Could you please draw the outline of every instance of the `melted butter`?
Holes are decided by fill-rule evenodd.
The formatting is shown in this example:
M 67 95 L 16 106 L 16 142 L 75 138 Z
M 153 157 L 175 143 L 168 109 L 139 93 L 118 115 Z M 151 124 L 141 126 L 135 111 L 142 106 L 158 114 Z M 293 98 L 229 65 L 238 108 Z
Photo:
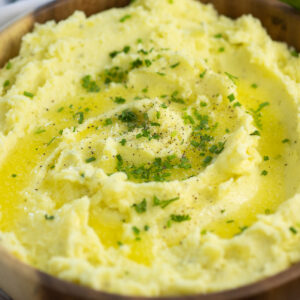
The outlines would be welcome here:
M 282 140 L 287 137 L 287 131 L 280 119 L 280 113 L 278 109 L 271 104 L 263 109 L 261 113 L 262 129 L 260 130 L 261 138 L 257 149 L 262 158 L 268 155 L 269 161 L 262 160 L 259 167 L 259 172 L 265 170 L 269 173 L 265 176 L 260 175 L 260 185 L 256 194 L 247 202 L 240 206 L 236 212 L 231 214 L 223 214 L 227 216 L 222 218 L 217 222 L 209 226 L 209 230 L 224 238 L 230 238 L 244 230 L 256 221 L 259 214 L 271 213 L 275 211 L 280 204 L 285 200 L 285 186 L 284 165 L 281 156 L 284 152 L 286 145 L 282 143 Z M 268 99 L 272 99 L 272 95 L 268 94 L 261 88 L 253 88 L 247 83 L 240 81 L 238 85 L 238 99 L 247 110 L 253 109 L 257 109 L 260 103 L 268 101 Z

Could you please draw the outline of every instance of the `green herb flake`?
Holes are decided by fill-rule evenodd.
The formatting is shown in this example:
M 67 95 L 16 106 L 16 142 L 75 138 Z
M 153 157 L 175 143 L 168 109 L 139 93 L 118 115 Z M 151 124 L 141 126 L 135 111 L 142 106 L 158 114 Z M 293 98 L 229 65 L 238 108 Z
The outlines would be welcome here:
M 282 143 L 290 143 L 290 139 L 286 138 L 287 139 L 282 140 Z
M 26 91 L 24 91 L 23 95 L 24 93 L 24 96 L 31 98 L 35 97 L 34 96 L 34 94 L 30 92 Z
M 12 68 L 12 63 L 9 61 L 6 66 L 6 69 L 9 70 Z
M 89 157 L 91 158 L 87 158 L 85 161 L 86 163 L 90 163 L 96 161 L 96 158 L 94 157 Z
M 126 102 L 126 99 L 125 99 L 121 97 L 115 97 L 114 102 L 118 104 L 122 104 Z
M 224 72 L 227 77 L 235 84 L 236 84 L 236 82 L 238 79 L 239 78 L 227 72 Z
M 264 156 L 263 159 L 264 161 L 268 161 L 269 160 L 269 156 Z
M 199 77 L 202 78 L 204 78 L 205 74 L 206 74 L 207 70 L 205 70 L 201 73 L 200 73 Z
M 223 37 L 222 33 L 217 33 L 219 34 L 215 34 L 214 37 L 215 38 L 219 39 Z
M 127 140 L 123 138 L 120 142 L 121 145 L 124 146 L 126 144 Z
M 241 107 L 242 106 L 240 102 L 235 102 L 233 105 L 233 107 Z
M 218 52 L 224 52 L 225 50 L 225 48 L 224 47 L 220 47 L 218 50 Z
M 204 160 L 203 161 L 202 165 L 205 167 L 212 161 L 212 156 L 206 156 Z
M 104 126 L 108 126 L 112 124 L 113 124 L 112 119 L 111 118 L 107 118 L 106 120 L 105 118 L 104 125 Z
M 206 107 L 207 105 L 207 103 L 203 101 L 201 101 L 200 104 L 201 107 Z
M 145 225 L 144 228 L 145 231 L 149 231 L 150 227 L 147 225 Z
M 40 134 L 46 132 L 46 130 L 45 129 L 40 127 L 41 128 L 39 128 L 33 133 L 37 134 Z
M 97 85 L 96 81 L 95 81 L 91 79 L 91 75 L 87 75 L 83 77 L 82 76 L 81 83 L 82 87 L 88 92 L 94 93 L 95 92 L 99 92 L 100 90 L 99 86 Z
M 170 216 L 170 220 L 174 222 L 182 222 L 186 221 L 191 220 L 191 217 L 188 215 L 177 215 L 173 214 Z
M 261 173 L 262 176 L 266 176 L 268 173 L 269 172 L 265 170 L 264 169 Z
M 227 220 L 226 223 L 229 224 L 234 223 L 234 220 Z
M 256 130 L 249 135 L 251 136 L 260 136 L 260 132 L 257 130 Z
M 291 226 L 290 228 L 289 226 L 289 230 L 294 234 L 297 234 L 298 232 L 295 228 Z
M 50 221 L 55 219 L 55 216 L 46 214 L 44 216 L 46 220 L 50 220 Z
M 180 62 L 178 62 L 174 64 L 169 67 L 173 69 L 180 65 Z
M 3 83 L 3 87 L 6 88 L 10 85 L 10 81 L 8 80 L 7 80 Z
M 150 67 L 152 64 L 152 63 L 149 59 L 145 59 L 144 63 L 145 62 L 146 67 Z
M 78 124 L 82 124 L 84 120 L 84 113 L 82 112 L 78 112 L 74 114 L 74 119 L 77 119 L 78 123 Z
M 232 93 L 226 97 L 229 99 L 230 103 L 231 102 L 235 100 L 235 97 L 233 93 Z
M 61 107 L 57 109 L 57 112 L 62 112 L 64 109 L 64 107 Z
M 147 208 L 147 203 L 145 197 L 140 203 L 134 204 L 132 206 L 136 211 L 136 212 L 140 214 L 146 212 Z
M 53 137 L 47 144 L 47 146 L 50 146 L 56 138 L 57 137 Z
M 12 174 L 11 177 L 16 178 L 17 176 L 17 174 Z
M 122 23 L 131 18 L 131 15 L 127 14 L 128 15 L 124 15 L 122 18 L 121 17 L 119 21 Z
M 256 83 L 252 83 L 254 84 L 251 84 L 251 87 L 255 89 L 259 87 L 258 86 Z
M 132 230 L 135 235 L 139 235 L 140 234 L 140 230 L 135 226 L 134 227 L 133 225 Z
M 299 57 L 299 53 L 295 50 L 291 50 L 290 53 L 293 57 Z
M 154 196 L 153 199 L 153 206 L 159 206 L 163 209 L 173 202 L 178 200 L 181 198 L 177 197 L 166 200 L 161 200 L 156 196 Z

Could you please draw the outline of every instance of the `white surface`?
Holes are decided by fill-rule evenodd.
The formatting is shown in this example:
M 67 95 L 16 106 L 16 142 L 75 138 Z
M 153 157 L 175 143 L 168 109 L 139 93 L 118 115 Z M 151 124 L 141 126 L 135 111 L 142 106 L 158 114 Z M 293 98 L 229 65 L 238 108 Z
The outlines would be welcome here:
M 6 5 L 4 0 L 0 0 L 0 27 L 4 26 L 7 23 L 16 18 L 20 15 L 24 14 L 27 11 L 29 11 L 43 4 L 52 1 L 50 0 L 22 0 L 12 4 Z

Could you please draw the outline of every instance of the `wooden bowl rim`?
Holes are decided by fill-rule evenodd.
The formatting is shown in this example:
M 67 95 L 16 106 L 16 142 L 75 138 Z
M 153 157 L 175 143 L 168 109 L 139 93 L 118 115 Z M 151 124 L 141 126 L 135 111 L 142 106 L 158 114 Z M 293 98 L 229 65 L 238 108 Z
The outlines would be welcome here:
M 213 300 L 222 300 L 237 299 L 254 296 L 271 289 L 279 287 L 284 284 L 300 277 L 300 262 L 293 264 L 288 268 L 276 274 L 243 286 L 235 288 L 222 290 L 218 292 L 214 292 L 177 295 L 159 296 L 135 296 L 112 293 L 94 289 L 87 286 L 75 284 L 70 281 L 64 280 L 42 271 L 32 266 L 21 261 L 2 246 L 0 246 L 0 256 L 2 260 L 10 261 L 13 268 L 18 272 L 22 272 L 25 277 L 27 277 L 34 273 L 41 279 L 41 284 L 47 287 L 60 292 L 68 296 L 87 297 L 87 299 L 103 299 L 126 300 L 151 300 L 149 299 L 158 300 Z M 37 15 L 49 9 L 73 1 L 71 0 L 52 0 L 49 2 L 41 5 L 34 9 L 28 9 L 18 16 L 14 18 L 0 27 L 0 33 L 4 32 L 7 29 L 26 18 L 32 14 Z M 299 12 L 285 4 L 276 0 L 275 1 L 275 5 L 281 9 L 300 16 Z

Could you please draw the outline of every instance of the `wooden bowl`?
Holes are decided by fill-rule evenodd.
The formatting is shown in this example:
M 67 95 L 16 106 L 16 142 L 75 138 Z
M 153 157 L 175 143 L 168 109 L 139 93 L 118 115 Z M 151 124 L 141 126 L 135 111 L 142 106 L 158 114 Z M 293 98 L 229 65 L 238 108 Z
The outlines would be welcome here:
M 98 291 L 58 279 L 31 267 L 17 260 L 5 250 L 0 248 L 0 287 L 4 290 L 15 300 L 75 300 L 92 299 L 115 300 L 143 300 L 147 299 L 156 300 L 224 300 L 234 299 L 257 300 L 300 300 L 300 263 L 296 264 L 285 271 L 256 283 L 226 291 L 204 295 L 200 294 L 188 296 L 150 298 L 122 296 Z M 290 7 L 275 0 L 200 0 L 205 3 L 213 3 L 219 12 L 228 16 L 235 18 L 243 14 L 250 14 L 259 18 L 273 39 L 283 41 L 300 51 L 300 14 Z M 59 21 L 68 17 L 76 10 L 82 10 L 88 15 L 113 7 L 119 7 L 127 5 L 130 0 L 60 0 L 44 6 L 14 22 L 0 32 L 0 66 L 4 65 L 10 58 L 18 54 L 21 37 L 32 29 L 35 22 L 43 23 L 49 20 Z M 9 299 L 4 296 L 0 294 L 0 299 Z

